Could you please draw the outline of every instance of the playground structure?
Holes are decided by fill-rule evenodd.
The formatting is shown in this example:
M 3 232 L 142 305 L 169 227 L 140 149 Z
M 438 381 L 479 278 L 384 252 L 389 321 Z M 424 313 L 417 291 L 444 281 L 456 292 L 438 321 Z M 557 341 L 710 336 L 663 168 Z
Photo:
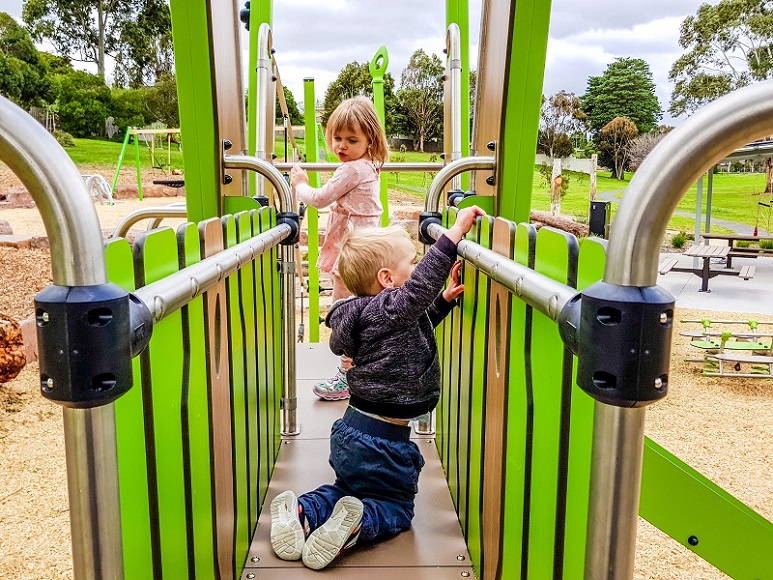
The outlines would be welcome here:
M 167 128 L 157 129 L 128 127 L 126 131 L 120 154 L 118 159 L 111 189 L 114 191 L 117 184 L 119 175 L 130 140 L 134 136 L 135 163 L 137 176 L 138 198 L 143 201 L 140 147 L 140 141 L 144 142 L 148 149 L 150 155 L 151 167 L 162 170 L 166 176 L 167 170 L 175 175 L 173 168 L 172 170 L 171 153 L 173 140 L 172 135 L 180 135 L 182 129 L 176 128 Z M 156 139 L 162 135 L 166 138 L 166 165 L 162 165 L 163 161 L 156 153 Z M 184 181 L 179 178 L 172 179 L 154 180 L 155 183 L 172 187 L 183 187 Z
M 668 135 L 636 173 L 620 206 L 609 244 L 544 228 L 537 234 L 527 221 L 549 14 L 547 2 L 490 0 L 484 3 L 473 138 L 464 136 L 464 100 L 446 99 L 447 160 L 432 181 L 418 231 L 429 244 L 453 221 L 455 209 L 444 204 L 447 186 L 466 171 L 474 194 L 456 201 L 484 205 L 489 214 L 459 246 L 466 289 L 461 308 L 439 330 L 444 392 L 433 423 L 417 426 L 443 488 L 449 492 L 468 552 L 443 569 L 407 570 L 397 558 L 385 572 L 419 578 L 454 577 L 632 579 L 638 514 L 734 578 L 771 578 L 773 525 L 643 435 L 645 408 L 667 395 L 673 299 L 656 285 L 660 240 L 682 194 L 709 167 L 735 148 L 773 130 L 773 83 L 761 83 L 714 102 Z M 84 181 L 57 143 L 20 110 L 0 98 L 0 157 L 23 179 L 49 228 L 54 283 L 36 298 L 42 394 L 64 406 L 75 578 L 302 578 L 305 570 L 272 567 L 251 551 L 252 537 L 268 525 L 258 519 L 276 474 L 286 469 L 289 454 L 306 450 L 311 462 L 325 463 L 324 453 L 302 437 L 296 377 L 294 251 L 300 224 L 288 185 L 270 158 L 274 106 L 270 44 L 270 3 L 252 2 L 250 84 L 250 125 L 245 135 L 236 7 L 230 2 L 195 3 L 171 0 L 182 128 L 185 132 L 186 208 L 189 222 L 176 231 L 162 227 L 138 236 L 133 245 L 115 238 L 105 247 Z M 468 70 L 466 4 L 450 2 L 446 19 L 460 29 L 460 70 Z M 343 578 L 385 573 L 341 567 L 332 572 Z M 265 208 L 252 196 L 259 191 L 270 200 Z M 312 80 L 303 101 L 315 103 Z M 315 170 L 316 151 L 308 152 L 309 170 Z M 246 171 L 259 174 L 252 189 Z

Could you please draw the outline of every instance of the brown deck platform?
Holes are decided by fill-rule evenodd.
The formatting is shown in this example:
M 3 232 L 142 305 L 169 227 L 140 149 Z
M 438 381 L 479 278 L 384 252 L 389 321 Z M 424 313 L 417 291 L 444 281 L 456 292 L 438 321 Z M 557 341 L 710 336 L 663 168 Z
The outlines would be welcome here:
M 337 361 L 325 343 L 299 344 L 297 354 L 298 414 L 302 434 L 284 439 L 245 567 L 241 576 L 242 580 L 277 578 L 284 580 L 299 580 L 317 578 L 321 574 L 343 579 L 393 580 L 399 578 L 414 580 L 433 580 L 474 578 L 473 570 L 439 459 L 434 438 L 414 435 L 426 462 L 420 477 L 415 516 L 412 529 L 386 541 L 367 546 L 356 546 L 322 572 L 305 569 L 301 562 L 287 562 L 275 557 L 269 542 L 270 517 L 268 508 L 272 498 L 282 491 L 292 489 L 299 494 L 333 480 L 333 473 L 327 462 L 329 451 L 329 430 L 332 422 L 343 414 L 347 402 L 328 402 L 317 399 L 310 390 L 314 382 L 332 375 Z

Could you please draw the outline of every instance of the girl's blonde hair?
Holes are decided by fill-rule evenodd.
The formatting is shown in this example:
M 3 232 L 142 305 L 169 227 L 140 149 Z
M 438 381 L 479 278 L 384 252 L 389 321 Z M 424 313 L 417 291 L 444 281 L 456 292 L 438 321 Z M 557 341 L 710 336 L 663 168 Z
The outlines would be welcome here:
M 368 151 L 372 159 L 381 166 L 388 160 L 389 150 L 388 143 L 373 103 L 367 97 L 359 96 L 342 101 L 331 115 L 325 128 L 325 138 L 328 149 L 332 149 L 332 143 L 333 135 L 342 129 L 354 131 L 357 125 L 369 141 Z
M 403 239 L 411 240 L 409 233 L 403 228 L 399 226 L 390 226 L 386 227 L 369 227 L 350 230 L 343 240 L 337 266 L 339 275 L 349 290 L 354 296 L 366 296 L 371 294 L 377 281 L 377 273 L 383 268 L 393 267 L 398 257 L 396 253 L 398 240 Z

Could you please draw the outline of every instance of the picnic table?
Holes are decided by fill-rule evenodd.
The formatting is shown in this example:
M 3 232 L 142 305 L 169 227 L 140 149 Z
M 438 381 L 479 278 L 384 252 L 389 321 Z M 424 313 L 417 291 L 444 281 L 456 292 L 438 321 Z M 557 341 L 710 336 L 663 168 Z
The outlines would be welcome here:
M 704 292 L 711 292 L 708 288 L 708 283 L 709 279 L 721 274 L 734 275 L 738 275 L 746 280 L 754 276 L 754 272 L 753 267 L 746 266 L 740 270 L 718 269 L 711 269 L 711 260 L 717 258 L 726 258 L 730 250 L 730 246 L 720 246 L 695 244 L 683 252 L 683 255 L 702 259 L 702 266 L 699 268 L 678 266 L 678 259 L 673 259 L 669 260 L 662 264 L 659 270 L 661 274 L 665 274 L 671 271 L 686 272 L 690 272 L 701 277 L 702 283 L 699 291 Z
M 724 234 L 704 232 L 700 236 L 705 240 L 722 240 L 726 241 L 729 248 L 729 252 L 727 256 L 726 268 L 732 268 L 732 257 L 743 257 L 756 258 L 759 256 L 773 256 L 773 249 L 769 249 L 756 247 L 740 247 L 734 244 L 739 241 L 749 242 L 773 241 L 773 236 L 759 236 L 744 234 Z

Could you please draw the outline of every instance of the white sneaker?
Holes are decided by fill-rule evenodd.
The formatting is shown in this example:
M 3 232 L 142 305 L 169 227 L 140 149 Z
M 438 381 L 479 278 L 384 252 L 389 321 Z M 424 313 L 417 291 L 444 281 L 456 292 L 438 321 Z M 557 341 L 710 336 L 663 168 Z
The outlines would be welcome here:
M 273 550 L 280 559 L 291 561 L 300 559 L 305 542 L 304 530 L 299 517 L 299 506 L 296 495 L 292 491 L 288 490 L 276 496 L 271 503 L 271 524 L 270 539 Z
M 310 569 L 319 570 L 327 566 L 345 549 L 354 545 L 359 537 L 363 512 L 363 503 L 358 499 L 351 496 L 345 496 L 338 500 L 330 517 L 324 524 L 311 533 L 302 549 L 302 556 L 303 564 Z

